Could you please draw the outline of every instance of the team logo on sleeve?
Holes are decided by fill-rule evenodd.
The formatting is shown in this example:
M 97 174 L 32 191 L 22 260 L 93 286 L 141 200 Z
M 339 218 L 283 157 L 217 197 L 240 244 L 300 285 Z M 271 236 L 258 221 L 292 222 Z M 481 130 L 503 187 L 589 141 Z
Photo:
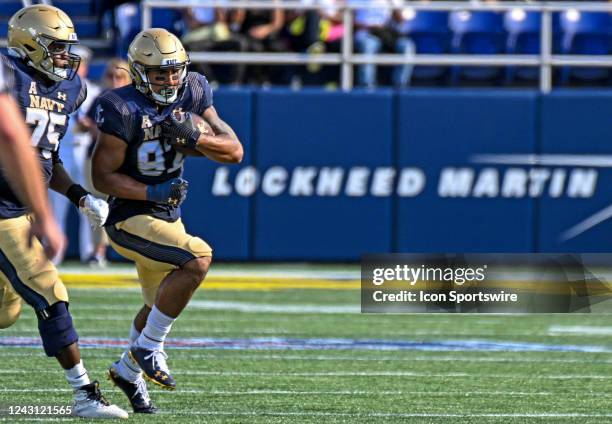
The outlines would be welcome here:
M 99 103 L 96 108 L 95 117 L 95 119 L 97 124 L 100 125 L 104 123 L 103 108 Z

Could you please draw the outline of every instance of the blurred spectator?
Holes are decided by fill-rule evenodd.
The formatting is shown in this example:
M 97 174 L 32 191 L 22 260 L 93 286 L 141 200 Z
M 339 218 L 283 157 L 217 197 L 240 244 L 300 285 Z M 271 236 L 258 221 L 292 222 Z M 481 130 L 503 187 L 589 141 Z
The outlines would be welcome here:
M 79 122 L 82 129 L 88 131 L 92 140 L 88 147 L 86 156 L 84 160 L 85 188 L 97 197 L 106 198 L 106 195 L 96 190 L 93 185 L 91 175 L 91 159 L 97 138 L 98 130 L 95 121 L 95 110 L 92 106 L 95 102 L 96 98 L 102 93 L 98 91 L 97 95 L 91 97 L 86 109 L 84 109 L 85 115 Z M 128 63 L 121 59 L 115 58 L 110 61 L 106 68 L 102 79 L 103 89 L 108 90 L 121 87 L 131 83 L 131 79 L 128 69 Z M 105 267 L 106 263 L 106 252 L 108 244 L 108 238 L 103 228 L 95 228 L 91 230 L 91 234 L 93 249 L 93 255 L 89 259 L 89 264 L 93 266 Z
M 114 10 L 114 14 L 106 12 L 106 16 L 102 16 L 103 27 L 114 32 L 116 36 L 116 55 L 120 57 L 125 57 L 129 48 L 130 43 L 134 38 L 142 29 L 143 6 L 141 1 L 130 1 L 118 5 Z M 184 30 L 182 18 L 180 11 L 173 8 L 155 7 L 150 9 L 151 16 L 151 26 L 156 27 L 163 28 L 180 36 Z
M 287 45 L 280 36 L 281 31 L 285 23 L 285 14 L 282 9 L 248 10 L 241 9 L 236 11 L 233 17 L 232 24 L 240 28 L 240 32 L 245 36 L 248 42 L 248 50 L 252 52 L 262 53 L 263 52 L 274 52 L 278 53 L 287 51 Z M 249 72 L 249 76 L 254 83 L 263 84 L 283 82 L 281 75 L 277 68 L 273 70 L 268 66 L 258 65 L 248 66 Z
M 84 163 L 88 147 L 91 142 L 91 135 L 80 127 L 79 123 L 83 121 L 86 112 L 101 90 L 97 85 L 87 80 L 88 66 L 92 56 L 92 50 L 82 45 L 76 45 L 74 50 L 82 59 L 77 73 L 86 85 L 88 94 L 86 99 L 79 109 L 70 115 L 66 134 L 61 143 L 59 153 L 64 167 L 75 183 L 85 185 Z M 79 254 L 81 262 L 87 262 L 93 255 L 93 247 L 89 222 L 85 215 L 79 213 Z M 54 191 L 50 191 L 50 199 L 52 203 L 55 217 L 60 225 L 61 230 L 65 233 L 68 213 L 72 205 L 67 198 Z M 62 252 L 53 260 L 57 265 L 63 261 L 64 252 Z
M 319 10 L 297 11 L 288 13 L 288 22 L 286 30 L 291 50 L 297 52 L 305 52 L 312 55 L 327 53 L 339 53 L 343 34 L 342 13 L 335 5 L 336 0 L 323 0 L 319 3 L 325 8 Z M 303 67 L 299 67 L 299 74 L 303 83 L 309 85 L 320 85 L 325 84 L 329 87 L 336 85 L 339 77 L 339 66 L 324 66 L 313 63 Z
M 117 33 L 117 55 L 121 57 L 126 57 L 129 45 L 134 37 L 140 30 L 140 15 L 139 4 L 135 2 L 127 2 L 117 6 L 114 11 L 114 23 Z
M 389 53 L 400 53 L 412 57 L 415 53 L 415 46 L 411 39 L 403 35 L 398 31 L 397 19 L 401 19 L 401 13 L 394 13 L 388 7 L 390 3 L 385 0 L 370 0 L 371 4 L 381 6 L 376 8 L 358 9 L 355 13 L 355 49 L 359 54 L 374 55 L 382 52 Z M 377 84 L 377 66 L 372 63 L 358 66 L 358 84 L 373 89 Z M 409 85 L 413 65 L 400 65 L 393 68 L 392 82 L 395 87 L 405 87 Z
M 187 51 L 247 52 L 248 44 L 246 37 L 232 30 L 229 23 L 229 13 L 222 9 L 196 7 L 184 10 L 183 19 L 188 31 L 182 39 Z M 220 65 L 198 64 L 199 70 L 211 81 L 217 81 L 221 83 L 239 84 L 243 82 L 246 66 L 242 64 L 230 65 Z

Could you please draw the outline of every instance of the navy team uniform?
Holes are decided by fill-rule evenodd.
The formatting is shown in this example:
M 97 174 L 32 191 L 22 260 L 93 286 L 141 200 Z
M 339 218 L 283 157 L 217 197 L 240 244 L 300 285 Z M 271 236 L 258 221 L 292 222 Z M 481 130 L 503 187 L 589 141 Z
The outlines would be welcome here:
M 131 85 L 108 91 L 100 96 L 94 106 L 97 125 L 101 131 L 123 140 L 127 145 L 125 159 L 118 171 L 146 185 L 157 185 L 180 176 L 183 170 L 184 156 L 161 138 L 160 123 L 174 111 L 192 112 L 201 116 L 212 103 L 212 91 L 205 77 L 191 71 L 186 78 L 186 85 L 176 102 L 160 110 L 156 104 Z M 212 256 L 211 248 L 201 239 L 187 234 L 180 218 L 180 207 L 146 201 L 139 201 L 110 197 L 109 202 L 110 211 L 105 227 L 113 247 L 123 256 L 135 262 L 142 287 L 145 303 L 152 308 L 159 285 L 168 273 L 197 257 Z
M 35 239 L 29 247 L 30 217 L 26 208 L 17 198 L 4 176 L 0 174 L 0 328 L 5 328 L 16 322 L 21 310 L 22 298 L 38 312 L 44 311 L 58 302 L 68 302 L 68 295 L 54 265 L 46 258 L 41 244 Z M 37 147 L 46 182 L 50 180 L 54 163 L 59 162 L 58 151 L 60 142 L 67 128 L 69 115 L 79 107 L 86 97 L 86 88 L 77 75 L 73 80 L 50 83 L 38 78 L 36 72 L 27 66 L 18 58 L 10 56 L 0 55 L 0 67 L 2 71 L 5 89 L 9 93 L 16 99 L 27 125 L 31 131 L 32 144 Z M 53 356 L 53 352 L 44 347 L 48 355 Z M 76 340 L 64 340 L 67 345 Z M 71 339 L 77 337 L 75 333 L 70 335 Z
M 77 75 L 70 81 L 66 80 L 48 85 L 41 79 L 31 75 L 35 73 L 18 58 L 10 56 L 0 55 L 0 61 L 5 67 L 5 80 L 8 89 L 16 99 L 32 135 L 32 144 L 38 148 L 46 182 L 50 181 L 53 164 L 60 161 L 58 151 L 60 142 L 66 131 L 70 114 L 78 109 L 85 99 L 87 94 L 86 87 Z M 26 209 L 16 197 L 4 177 L 0 175 L 0 218 L 13 218 L 26 214 Z

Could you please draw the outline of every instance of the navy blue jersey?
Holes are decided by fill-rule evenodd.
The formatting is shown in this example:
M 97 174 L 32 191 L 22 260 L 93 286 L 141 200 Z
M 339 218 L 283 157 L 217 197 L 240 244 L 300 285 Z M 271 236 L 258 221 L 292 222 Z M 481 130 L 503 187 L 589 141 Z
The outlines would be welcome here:
M 6 90 L 16 99 L 25 120 L 31 132 L 31 144 L 37 148 L 42 165 L 45 182 L 50 180 L 54 163 L 59 161 L 58 152 L 59 144 L 65 133 L 68 125 L 69 115 L 77 109 L 85 99 L 87 94 L 86 87 L 81 81 L 78 75 L 71 81 L 50 82 L 43 78 L 32 68 L 24 64 L 20 58 L 0 54 L 0 65 Z M 3 175 L 0 175 L 0 218 L 11 218 L 21 216 L 26 212 L 26 208 L 17 198 Z
M 186 78 L 186 85 L 179 98 L 171 105 L 161 108 L 131 85 L 105 92 L 99 97 L 94 106 L 96 122 L 100 131 L 114 136 L 124 141 L 127 145 L 125 159 L 118 172 L 125 174 L 146 185 L 156 185 L 182 175 L 184 156 L 162 140 L 160 123 L 174 111 L 192 112 L 201 116 L 212 103 L 212 91 L 205 77 L 195 72 L 189 72 Z M 180 217 L 180 209 L 169 205 L 145 201 L 130 200 L 110 197 L 109 201 L 110 209 L 107 226 L 136 215 L 151 215 L 164 220 L 172 222 Z

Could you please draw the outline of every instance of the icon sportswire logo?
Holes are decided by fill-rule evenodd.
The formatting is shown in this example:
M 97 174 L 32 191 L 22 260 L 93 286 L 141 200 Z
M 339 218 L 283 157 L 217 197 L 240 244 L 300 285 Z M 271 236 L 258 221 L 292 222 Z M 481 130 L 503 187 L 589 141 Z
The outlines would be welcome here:
M 600 168 L 612 168 L 612 155 L 536 154 L 479 154 L 469 157 L 469 166 L 444 166 L 434 169 L 416 166 L 397 168 L 390 166 L 305 166 L 287 167 L 279 165 L 261 169 L 248 165 L 235 172 L 224 166 L 216 168 L 213 181 L 212 192 L 213 196 L 252 196 L 258 192 L 271 197 L 284 195 L 294 197 L 362 197 L 366 196 L 381 197 L 397 196 L 406 198 L 417 197 L 427 190 L 434 190 L 440 198 L 566 198 L 585 199 L 592 198 L 596 192 Z M 612 204 L 565 231 L 561 237 L 564 241 L 571 239 L 612 217 Z

